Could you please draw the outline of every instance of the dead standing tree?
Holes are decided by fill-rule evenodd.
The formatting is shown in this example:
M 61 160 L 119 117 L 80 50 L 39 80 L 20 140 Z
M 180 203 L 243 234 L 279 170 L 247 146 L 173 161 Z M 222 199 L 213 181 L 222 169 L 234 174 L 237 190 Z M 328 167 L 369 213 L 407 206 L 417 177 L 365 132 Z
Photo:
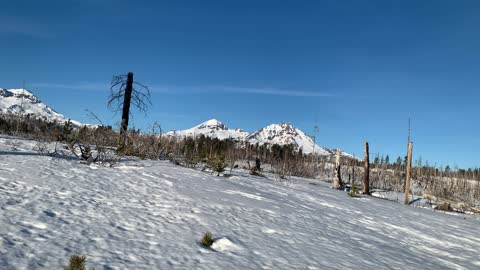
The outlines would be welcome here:
M 407 165 L 406 174 L 406 180 L 405 195 L 405 199 L 404 203 L 407 204 L 409 204 L 410 200 L 409 199 L 411 175 L 411 167 L 412 159 L 413 143 L 411 142 L 409 142 L 408 147 L 407 158 L 407 162 L 406 167 Z
M 132 104 L 140 111 L 146 113 L 147 109 L 151 105 L 150 92 L 148 87 L 133 80 L 133 73 L 130 72 L 126 75 L 121 75 L 113 76 L 110 88 L 111 92 L 108 103 L 109 108 L 116 112 L 122 111 L 122 116 L 120 130 L 120 136 L 117 148 L 117 151 L 123 152 L 127 141 L 127 135 L 129 118 L 131 113 L 130 106 Z
M 340 189 L 343 185 L 341 177 L 341 151 L 342 150 L 338 149 L 336 151 L 336 158 L 335 171 L 335 175 L 333 184 L 333 188 L 338 189 Z
M 370 193 L 369 186 L 370 186 L 369 179 L 369 164 L 370 166 L 369 159 L 369 145 L 368 141 L 365 141 L 365 149 L 364 168 L 364 183 L 363 192 L 364 194 L 368 194 Z

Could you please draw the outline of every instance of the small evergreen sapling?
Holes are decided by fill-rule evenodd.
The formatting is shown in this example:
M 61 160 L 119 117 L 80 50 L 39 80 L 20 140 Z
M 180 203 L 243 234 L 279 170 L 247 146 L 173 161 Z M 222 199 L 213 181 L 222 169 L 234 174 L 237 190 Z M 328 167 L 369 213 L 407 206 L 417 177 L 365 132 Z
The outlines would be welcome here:
M 88 270 L 86 266 L 86 256 L 82 255 L 83 256 L 76 255 L 74 255 L 70 257 L 68 266 L 63 268 L 65 269 L 63 270 Z M 93 270 L 93 268 L 91 269 Z
M 352 185 L 349 192 L 348 193 L 349 196 L 352 197 L 357 197 L 358 190 L 356 186 L 353 183 Z
M 70 119 L 69 120 L 65 122 L 62 128 L 62 132 L 63 138 L 61 138 L 69 143 L 72 141 L 73 125 Z
M 229 165 L 225 162 L 225 160 L 224 156 L 215 156 L 215 157 L 209 160 L 209 165 L 212 169 L 213 171 L 217 172 L 217 176 L 220 176 L 220 173 L 224 172 L 225 168 Z
M 207 247 L 211 247 L 212 246 L 214 242 L 212 234 L 210 232 L 206 232 L 203 236 L 201 240 L 201 244 Z

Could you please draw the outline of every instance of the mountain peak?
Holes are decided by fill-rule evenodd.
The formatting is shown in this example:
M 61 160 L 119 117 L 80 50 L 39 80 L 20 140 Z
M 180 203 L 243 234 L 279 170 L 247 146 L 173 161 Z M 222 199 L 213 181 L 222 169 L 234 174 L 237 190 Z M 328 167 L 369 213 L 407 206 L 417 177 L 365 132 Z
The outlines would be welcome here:
M 22 94 L 32 96 L 34 96 L 34 94 L 28 90 L 26 89 L 21 88 L 17 89 L 7 89 L 9 90 L 5 89 L 5 90 L 15 94 Z
M 285 122 L 281 123 L 278 123 L 269 125 L 265 127 L 264 128 L 264 129 L 273 130 L 289 130 L 293 131 L 297 129 L 297 128 L 292 125 L 292 124 Z
M 195 127 L 197 129 L 211 129 L 224 130 L 228 130 L 228 129 L 224 124 L 219 121 L 215 119 L 211 119 L 207 121 L 206 121 Z
M 312 138 L 307 135 L 302 131 L 291 124 L 284 122 L 285 123 L 272 124 L 261 129 L 253 133 L 246 138 L 250 143 L 258 143 L 261 145 L 266 143 L 271 144 L 285 145 L 292 144 L 297 150 L 302 149 L 303 153 L 314 153 L 321 155 L 328 155 L 331 153 L 326 149 L 321 147 L 315 143 Z
M 22 114 L 29 114 L 49 122 L 53 122 L 62 123 L 69 120 L 63 115 L 56 112 L 45 104 L 40 101 L 31 91 L 24 89 L 4 89 L 0 88 L 0 113 L 13 114 L 19 113 Z M 80 126 L 83 125 L 79 122 L 71 120 L 74 126 Z
M 243 142 L 247 142 L 251 144 L 268 145 L 293 145 L 297 151 L 301 149 L 304 154 L 314 153 L 317 155 L 330 155 L 334 152 L 330 150 L 322 147 L 315 143 L 312 138 L 307 135 L 301 130 L 287 122 L 272 124 L 265 127 L 251 134 L 240 129 L 230 129 L 216 119 L 211 119 L 192 128 L 184 130 L 171 131 L 165 134 L 168 136 L 177 137 L 197 137 L 201 135 L 212 138 L 216 138 L 221 140 L 231 138 Z
M 208 124 L 212 125 L 219 124 L 223 125 L 219 120 L 215 119 L 211 119 L 205 122 L 204 123 L 204 124 Z
M 0 88 L 0 96 L 7 97 L 14 97 L 20 99 L 26 99 L 32 102 L 37 103 L 41 101 L 33 94 L 33 93 L 26 89 L 4 89 Z
M 30 91 L 26 89 L 13 89 L 9 91 L 15 94 L 14 95 L 18 97 L 19 98 L 27 99 L 31 102 L 35 103 L 39 103 L 40 101 L 37 96 L 36 96 Z
M 241 129 L 230 129 L 222 123 L 216 119 L 211 119 L 209 120 L 189 129 L 176 131 L 171 131 L 166 134 L 167 136 L 182 137 L 195 137 L 200 135 L 204 135 L 204 136 L 213 138 L 217 138 L 221 140 L 230 138 L 238 140 L 243 140 L 249 134 Z
M 303 136 L 305 134 L 303 132 L 292 125 L 288 123 L 284 122 L 285 123 L 272 124 L 265 127 L 257 131 L 248 137 L 253 137 L 258 136 L 265 137 L 269 139 L 272 139 L 273 137 L 282 136 L 298 136 L 300 132 Z

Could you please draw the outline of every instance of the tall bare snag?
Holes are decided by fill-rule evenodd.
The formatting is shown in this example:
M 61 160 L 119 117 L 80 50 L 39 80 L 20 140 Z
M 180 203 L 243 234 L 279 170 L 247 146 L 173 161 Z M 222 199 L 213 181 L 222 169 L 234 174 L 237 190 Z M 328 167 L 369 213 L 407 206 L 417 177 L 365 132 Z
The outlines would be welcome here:
M 364 174 L 363 193 L 365 194 L 369 194 L 369 154 L 369 145 L 368 141 L 365 141 L 365 149 L 364 168 Z
M 120 151 L 124 149 L 127 141 L 127 135 L 129 119 L 131 114 L 130 105 L 132 104 L 140 111 L 146 113 L 148 107 L 151 103 L 149 88 L 142 84 L 134 81 L 132 72 L 130 72 L 126 75 L 121 75 L 113 76 L 110 88 L 111 92 L 108 103 L 109 108 L 116 112 L 122 111 L 122 117 L 120 125 L 120 136 L 117 148 Z

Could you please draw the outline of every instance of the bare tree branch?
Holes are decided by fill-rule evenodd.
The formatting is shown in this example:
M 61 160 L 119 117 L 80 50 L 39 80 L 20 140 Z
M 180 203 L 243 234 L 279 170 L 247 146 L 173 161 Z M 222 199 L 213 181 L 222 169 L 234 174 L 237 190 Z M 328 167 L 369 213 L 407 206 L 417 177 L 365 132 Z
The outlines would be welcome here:
M 116 113 L 122 111 L 122 118 L 120 130 L 120 138 L 117 150 L 124 151 L 128 135 L 127 136 L 129 118 L 133 118 L 133 116 L 130 108 L 132 104 L 141 112 L 147 113 L 148 106 L 152 105 L 149 88 L 141 83 L 134 82 L 134 76 L 132 72 L 130 72 L 126 75 L 118 75 L 112 77 L 109 100 L 107 104 L 109 109 L 110 109 Z
M 126 74 L 122 75 L 116 75 L 112 77 L 111 85 L 110 90 L 110 95 L 107 104 L 108 108 L 116 113 L 122 110 L 123 106 L 123 99 L 125 91 L 127 75 Z M 151 99 L 151 95 L 148 86 L 138 82 L 134 82 L 134 85 L 139 86 L 133 88 L 132 95 L 132 104 L 141 112 L 147 113 L 148 107 L 152 105 Z

